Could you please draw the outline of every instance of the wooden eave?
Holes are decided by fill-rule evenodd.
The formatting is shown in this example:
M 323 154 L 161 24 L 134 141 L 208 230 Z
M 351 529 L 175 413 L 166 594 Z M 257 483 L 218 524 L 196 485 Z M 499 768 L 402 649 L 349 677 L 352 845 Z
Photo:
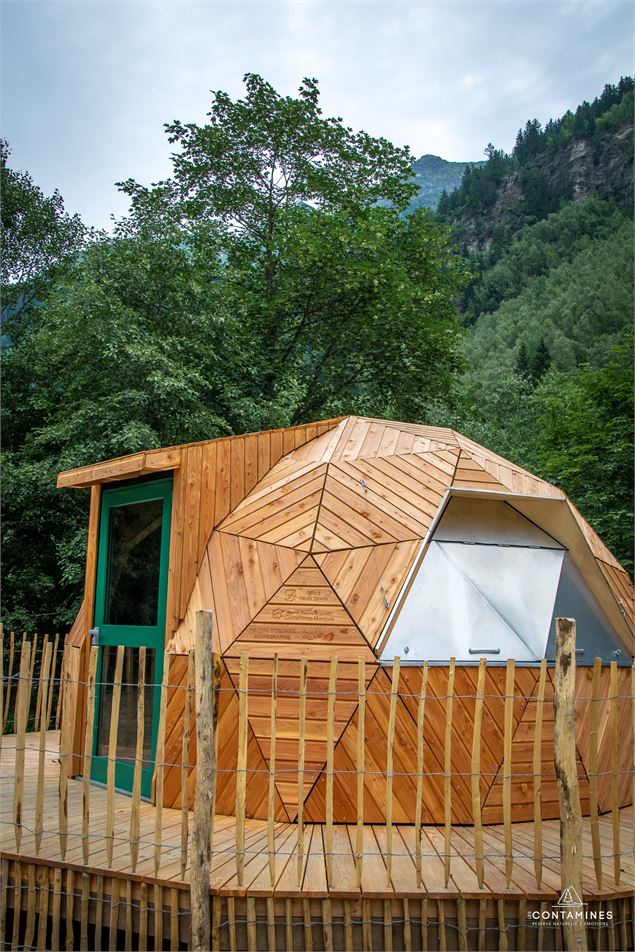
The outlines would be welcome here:
M 83 488 L 102 483 L 136 477 L 163 471 L 177 469 L 181 462 L 181 446 L 164 449 L 146 451 L 62 472 L 58 475 L 57 488 Z

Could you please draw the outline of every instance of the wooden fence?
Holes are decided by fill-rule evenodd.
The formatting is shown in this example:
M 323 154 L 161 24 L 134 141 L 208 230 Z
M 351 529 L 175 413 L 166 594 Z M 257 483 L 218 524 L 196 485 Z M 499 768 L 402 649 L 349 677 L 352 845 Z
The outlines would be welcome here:
M 73 920 L 79 910 L 81 948 L 88 948 L 89 900 L 104 887 L 104 878 L 94 870 L 125 866 L 140 896 L 135 904 L 129 894 L 125 923 L 126 943 L 134 928 L 142 949 L 146 947 L 149 909 L 154 909 L 154 946 L 161 949 L 167 914 L 171 949 L 179 945 L 180 888 L 158 889 L 167 863 L 180 886 L 188 881 L 193 894 L 209 896 L 210 868 L 219 854 L 234 864 L 237 893 L 246 889 L 245 868 L 253 856 L 246 811 L 248 783 L 249 657 L 240 656 L 233 823 L 219 834 L 215 804 L 217 769 L 213 709 L 219 697 L 221 660 L 211 654 L 211 638 L 205 636 L 206 613 L 199 613 L 196 649 L 188 656 L 189 678 L 177 687 L 184 692 L 181 756 L 177 765 L 165 760 L 167 694 L 170 683 L 170 655 L 165 653 L 155 757 L 154 808 L 141 798 L 146 690 L 146 651 L 139 648 L 136 749 L 133 757 L 134 779 L 125 815 L 114 783 L 124 647 L 117 648 L 105 790 L 92 784 L 85 768 L 80 786 L 71 779 L 72 718 L 68 715 L 77 691 L 70 664 L 63 664 L 59 638 L 8 638 L 1 655 L 5 661 L 0 702 L 7 765 L 7 735 L 14 735 L 10 820 L 3 810 L 2 849 L 13 854 L 13 883 L 26 856 L 42 862 L 28 866 L 25 936 L 19 935 L 21 887 L 14 898 L 12 948 L 58 946 L 60 916 Z M 483 823 L 481 762 L 487 664 L 479 663 L 469 743 L 472 759 L 465 777 L 470 790 L 473 822 L 469 836 L 454 841 L 452 736 L 456 667 L 449 663 L 445 698 L 445 752 L 442 775 L 444 820 L 433 841 L 421 817 L 426 795 L 425 738 L 430 705 L 440 701 L 427 695 L 428 665 L 424 665 L 416 712 L 416 802 L 406 876 L 404 842 L 394 821 L 395 739 L 400 660 L 393 661 L 385 751 L 385 819 L 380 839 L 385 883 L 377 882 L 377 890 L 401 890 L 406 904 L 428 888 L 426 877 L 432 856 L 442 864 L 442 888 L 448 890 L 458 867 L 467 862 L 475 873 L 478 891 L 485 888 L 489 869 L 500 862 L 507 890 L 522 879 L 528 882 L 527 895 L 540 894 L 545 868 L 553 869 L 553 844 L 545 844 L 541 803 L 543 724 L 547 663 L 540 666 L 532 746 L 533 824 L 517 831 L 512 809 L 514 703 L 516 699 L 514 660 L 506 663 L 503 735 L 503 816 L 501 846 L 494 847 Z M 561 855 L 563 883 L 581 888 L 580 870 L 571 866 L 571 855 L 591 860 L 599 896 L 622 885 L 623 861 L 635 849 L 635 825 L 626 837 L 618 799 L 621 700 L 633 701 L 618 694 L 618 665 L 610 664 L 610 695 L 600 692 L 601 659 L 593 667 L 589 745 L 589 817 L 591 854 L 584 852 L 576 760 L 564 754 L 575 747 L 575 635 L 565 645 L 569 662 L 557 668 L 556 739 L 560 788 L 567 787 L 566 824 Z M 366 761 L 365 715 L 369 698 L 363 660 L 359 661 L 357 682 L 356 817 L 346 849 L 333 813 L 338 658 L 331 659 L 326 694 L 325 819 L 323 827 L 323 857 L 327 894 L 337 878 L 335 864 L 352 861 L 358 891 L 378 867 L 365 822 L 364 782 L 372 771 Z M 281 858 L 300 895 L 306 886 L 308 845 L 303 811 L 306 738 L 307 661 L 301 663 L 297 694 L 299 716 L 298 815 L 282 836 L 276 810 L 276 767 L 279 727 L 278 659 L 274 660 L 270 697 L 266 835 L 257 850 L 272 892 L 279 886 Z M 598 796 L 598 782 L 607 773 L 598 769 L 601 712 L 607 712 L 610 749 L 610 845 L 606 840 Z M 220 906 L 206 904 L 193 926 L 193 948 L 212 948 L 220 926 Z M 166 769 L 180 769 L 182 789 L 179 823 L 166 827 L 163 790 Z M 87 683 L 88 711 L 83 759 L 88 769 L 92 751 L 98 649 L 92 646 Z M 53 934 L 35 935 L 35 887 L 46 873 L 46 907 L 38 922 L 53 918 Z M 119 927 L 119 879 L 113 878 L 108 889 L 111 943 Z M 198 765 L 194 812 L 187 807 L 194 722 Z M 254 907 L 247 905 L 246 926 L 250 948 L 256 948 Z M 457 898 L 456 928 L 467 936 L 465 900 Z M 60 756 L 56 784 L 47 780 L 51 758 Z M 4 917 L 9 866 L 5 859 L 2 878 Z M 623 921 L 620 936 L 632 945 L 632 926 Z M 505 921 L 505 899 L 500 899 L 498 913 L 501 930 Z M 571 947 L 565 931 L 566 947 L 586 948 L 578 932 Z M 91 922 L 100 931 L 103 912 L 94 912 Z M 75 871 L 54 866 L 57 861 L 74 864 Z M 530 883 L 528 856 L 534 864 Z M 75 814 L 81 802 L 81 823 Z M 330 906 L 321 913 L 328 921 Z M 635 689 L 635 666 L 630 679 Z

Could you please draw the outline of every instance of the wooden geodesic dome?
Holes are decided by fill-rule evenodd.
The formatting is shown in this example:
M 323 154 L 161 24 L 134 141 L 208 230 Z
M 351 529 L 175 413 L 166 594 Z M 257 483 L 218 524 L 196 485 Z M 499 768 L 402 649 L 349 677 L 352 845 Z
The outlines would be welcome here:
M 603 704 L 608 705 L 609 662 L 618 663 L 622 772 L 619 782 L 619 803 L 630 803 L 629 667 L 633 650 L 633 590 L 628 574 L 561 491 L 450 429 L 350 417 L 295 428 L 153 451 L 61 475 L 60 485 L 93 486 L 86 597 L 69 641 L 85 653 L 101 590 L 94 582 L 103 501 L 111 483 L 172 479 L 163 643 L 171 654 L 166 729 L 165 804 L 177 805 L 181 795 L 180 755 L 188 652 L 194 647 L 195 612 L 208 608 L 213 614 L 213 648 L 222 657 L 219 710 L 217 811 L 231 813 L 235 803 L 239 657 L 249 655 L 247 814 L 266 816 L 270 744 L 269 711 L 274 657 L 278 663 L 279 719 L 275 778 L 276 812 L 280 820 L 296 818 L 300 796 L 306 821 L 324 821 L 327 695 L 331 658 L 338 657 L 334 734 L 334 820 L 355 820 L 359 661 L 363 658 L 366 705 L 365 820 L 380 823 L 386 816 L 386 737 L 394 656 L 401 662 L 395 724 L 393 796 L 394 822 L 413 823 L 416 791 L 417 707 L 424 661 L 428 662 L 423 821 L 441 823 L 449 663 L 453 657 L 452 806 L 454 822 L 471 822 L 470 749 L 478 663 L 488 660 L 484 708 L 481 795 L 485 823 L 502 819 L 503 718 L 506 658 L 515 658 L 513 819 L 533 817 L 532 744 L 541 658 L 553 659 L 555 616 L 572 616 L 578 621 L 578 763 L 583 809 L 588 807 L 590 665 L 601 656 Z M 557 816 L 551 704 L 544 704 L 542 759 L 542 816 Z M 299 731 L 298 690 L 302 659 L 307 663 L 304 786 L 298 784 Z M 600 809 L 609 809 L 609 782 L 600 785 Z M 600 742 L 600 770 L 611 754 L 605 737 Z M 545 700 L 552 698 L 552 676 L 548 670 Z M 79 753 L 82 720 L 78 717 L 75 734 Z

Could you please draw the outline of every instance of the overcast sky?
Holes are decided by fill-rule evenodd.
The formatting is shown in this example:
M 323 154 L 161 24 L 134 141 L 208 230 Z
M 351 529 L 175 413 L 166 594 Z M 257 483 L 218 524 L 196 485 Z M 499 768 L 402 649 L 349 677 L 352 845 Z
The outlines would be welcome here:
M 70 211 L 79 211 L 87 224 L 108 226 L 111 213 L 123 214 L 127 204 L 113 184 L 129 176 L 147 184 L 170 173 L 169 150 L 162 123 L 174 119 L 204 122 L 212 88 L 240 97 L 244 72 L 259 72 L 281 92 L 292 94 L 305 74 L 319 78 L 324 112 L 342 116 L 347 124 L 410 146 L 415 155 L 431 152 L 453 160 L 479 160 L 488 141 L 509 151 L 518 128 L 532 116 L 544 121 L 600 93 L 603 85 L 633 71 L 633 0 L 382 0 L 293 0 L 252 2 L 199 0 L 2 0 L 2 135 L 10 140 L 14 166 L 28 169 L 45 192 L 59 188 Z

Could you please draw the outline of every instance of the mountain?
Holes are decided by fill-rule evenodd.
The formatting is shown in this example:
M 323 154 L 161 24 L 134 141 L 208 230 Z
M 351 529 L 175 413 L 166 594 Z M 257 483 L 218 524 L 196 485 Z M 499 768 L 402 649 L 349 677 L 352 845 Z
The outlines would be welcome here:
M 633 249 L 633 77 L 624 77 L 616 84 L 607 84 L 599 96 L 543 126 L 532 118 L 519 132 L 511 155 L 488 145 L 486 163 L 477 168 L 467 166 L 459 187 L 440 198 L 436 218 L 451 226 L 459 250 L 473 276 L 458 306 L 466 331 L 464 343 L 465 371 L 456 408 L 440 412 L 433 422 L 451 426 L 561 488 L 570 496 L 630 572 L 633 568 Z
M 543 129 L 537 119 L 529 120 L 519 132 L 511 156 L 489 144 L 486 150 L 489 159 L 478 168 L 468 168 L 459 187 L 440 200 L 438 207 L 439 219 L 452 225 L 461 250 L 467 254 L 485 256 L 484 265 L 490 264 L 525 227 L 543 219 L 570 201 L 576 202 L 592 196 L 615 201 L 628 215 L 633 213 L 633 78 L 624 76 L 616 85 L 608 85 L 592 103 L 583 102 L 574 113 L 569 111 L 559 119 L 549 121 Z
M 431 154 L 424 154 L 412 166 L 415 180 L 420 189 L 419 193 L 410 204 L 408 211 L 412 211 L 416 208 L 421 206 L 436 209 L 443 192 L 450 193 L 456 190 L 461 184 L 464 172 L 468 166 L 475 168 L 484 165 L 484 161 L 472 162 L 452 162 Z

